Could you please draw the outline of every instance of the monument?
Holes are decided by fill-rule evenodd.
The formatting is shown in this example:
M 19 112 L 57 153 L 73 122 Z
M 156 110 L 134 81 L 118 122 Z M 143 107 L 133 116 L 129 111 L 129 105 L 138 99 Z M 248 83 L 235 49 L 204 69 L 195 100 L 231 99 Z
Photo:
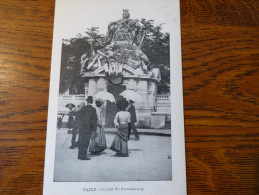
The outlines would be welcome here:
M 157 68 L 151 68 L 149 59 L 141 49 L 141 46 L 145 37 L 145 29 L 143 29 L 137 19 L 130 19 L 130 15 L 128 10 L 123 10 L 122 19 L 112 22 L 108 26 L 108 30 L 104 46 L 98 49 L 92 48 L 91 54 L 83 54 L 81 58 L 81 74 L 85 81 L 84 90 L 85 88 L 85 97 L 90 96 L 88 95 L 94 96 L 97 92 L 105 90 L 113 94 L 116 100 L 122 98 L 118 95 L 125 90 L 132 90 L 138 93 L 141 97 L 141 101 L 135 103 L 137 117 L 138 119 L 137 126 L 142 127 L 151 127 L 151 120 L 152 116 L 156 110 L 157 102 L 157 85 L 161 79 L 160 70 Z M 117 112 L 115 104 L 107 101 L 105 105 L 106 111 L 105 123 L 107 127 L 111 127 L 115 113 Z

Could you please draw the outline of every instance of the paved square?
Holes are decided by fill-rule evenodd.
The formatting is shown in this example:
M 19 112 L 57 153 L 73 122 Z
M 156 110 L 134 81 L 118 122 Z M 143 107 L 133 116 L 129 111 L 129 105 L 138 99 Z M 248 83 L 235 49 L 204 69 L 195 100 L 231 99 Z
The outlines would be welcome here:
M 67 129 L 63 129 L 61 130 L 57 130 L 56 149 L 55 156 L 55 162 L 54 181 L 64 181 L 93 182 L 124 181 L 155 181 L 172 180 L 171 137 L 167 136 L 151 135 L 140 135 L 140 141 L 129 140 L 128 144 L 129 152 L 129 157 L 117 157 L 113 151 L 109 149 L 114 137 L 114 134 L 106 134 L 107 146 L 108 148 L 98 155 L 88 155 L 92 160 L 82 161 L 77 159 L 78 149 L 69 149 L 71 142 L 71 135 L 67 134 Z M 67 138 L 66 144 L 64 143 Z

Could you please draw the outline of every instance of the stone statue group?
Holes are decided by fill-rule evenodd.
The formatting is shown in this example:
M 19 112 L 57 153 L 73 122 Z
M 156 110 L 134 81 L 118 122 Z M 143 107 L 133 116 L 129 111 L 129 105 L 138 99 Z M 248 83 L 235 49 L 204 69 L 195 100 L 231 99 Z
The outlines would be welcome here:
M 101 152 L 107 148 L 106 140 L 104 130 L 104 125 L 102 124 L 104 113 L 103 104 L 103 100 L 96 100 L 95 103 L 96 107 L 93 106 L 93 96 L 88 96 L 87 100 L 87 105 L 81 103 L 74 109 L 70 111 L 70 115 L 74 117 L 70 150 L 78 146 L 78 159 L 83 160 L 91 160 L 87 155 L 89 151 L 92 155 L 97 154 Z M 132 130 L 135 136 L 135 140 L 137 141 L 140 139 L 135 124 L 137 120 L 135 111 L 134 102 L 130 100 L 123 99 L 123 100 L 117 102 L 116 104 L 119 110 L 116 114 L 114 118 L 114 125 L 117 129 L 112 143 L 110 149 L 116 152 L 116 155 L 123 157 L 128 157 L 128 141 Z M 76 142 L 76 137 L 78 133 L 78 142 Z

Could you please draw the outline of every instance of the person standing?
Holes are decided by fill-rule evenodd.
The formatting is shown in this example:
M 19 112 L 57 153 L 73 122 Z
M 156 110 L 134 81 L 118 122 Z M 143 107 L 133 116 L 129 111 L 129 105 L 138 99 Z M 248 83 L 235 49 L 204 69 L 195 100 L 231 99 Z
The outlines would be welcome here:
M 70 113 L 68 117 L 68 123 L 67 124 L 68 130 L 71 130 L 73 128 L 74 118 L 72 114 L 71 113 L 72 109 L 71 108 Z
M 73 148 L 78 147 L 78 143 L 76 141 L 76 137 L 78 133 L 79 121 L 79 117 L 74 113 L 78 113 L 85 105 L 86 104 L 82 102 L 70 112 L 70 114 L 75 116 L 75 119 L 72 126 L 73 126 L 72 132 L 72 136 L 70 149 L 75 149 Z
M 117 156 L 126 157 L 128 157 L 128 124 L 130 124 L 130 119 L 131 121 L 130 114 L 127 110 L 126 112 L 127 103 L 126 101 L 122 101 L 117 103 L 117 107 L 121 110 L 120 111 L 116 113 L 114 120 L 114 124 L 117 129 L 115 136 L 110 148 L 111 150 L 115 151 Z
M 135 108 L 134 103 L 134 101 L 130 100 L 129 101 L 128 105 L 129 104 L 126 110 L 130 113 L 131 117 L 131 120 L 128 127 L 128 141 L 130 138 L 131 130 L 132 130 L 135 136 L 135 140 L 137 141 L 141 140 L 140 139 L 139 135 L 135 126 L 135 124 L 137 121 Z
M 107 148 L 105 135 L 104 132 L 103 124 L 102 124 L 104 113 L 103 105 L 103 101 L 101 100 L 96 100 L 95 103 L 96 103 L 97 119 L 98 119 L 97 124 L 97 128 L 96 135 L 94 132 L 91 139 L 91 142 L 89 148 L 89 152 L 92 154 L 96 154 L 106 149 Z
M 91 137 L 93 132 L 96 132 L 97 128 L 97 115 L 96 110 L 92 105 L 93 101 L 93 97 L 92 96 L 88 96 L 87 100 L 86 98 L 87 104 L 87 105 L 82 107 L 82 109 L 81 110 L 77 112 L 77 117 L 79 117 L 79 128 L 78 151 L 78 159 L 83 160 L 89 160 L 91 159 L 87 157 L 87 152 L 90 140 Z
M 60 114 L 62 115 L 58 115 L 57 120 L 57 128 L 60 129 L 62 125 L 62 120 L 64 116 L 64 114 Z

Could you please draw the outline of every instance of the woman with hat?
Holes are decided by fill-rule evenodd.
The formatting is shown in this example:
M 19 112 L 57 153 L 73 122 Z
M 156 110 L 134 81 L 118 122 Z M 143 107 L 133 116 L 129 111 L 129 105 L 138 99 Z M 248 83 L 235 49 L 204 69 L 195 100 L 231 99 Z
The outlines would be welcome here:
M 120 110 L 120 111 L 116 113 L 114 120 L 114 124 L 117 129 L 114 139 L 110 148 L 112 150 L 116 152 L 116 155 L 123 157 L 127 157 L 128 155 L 128 123 L 130 123 L 131 117 L 130 118 L 130 114 L 127 110 L 126 112 L 127 103 L 126 100 L 122 99 L 124 100 L 118 101 L 117 106 Z
M 98 99 L 94 102 L 96 103 L 97 119 L 98 119 L 97 124 L 97 132 L 92 135 L 91 142 L 89 147 L 89 151 L 91 154 L 95 154 L 100 152 L 106 149 L 107 148 L 106 144 L 106 140 L 104 132 L 103 124 L 102 123 L 104 114 L 103 105 L 103 100 L 99 99 Z

